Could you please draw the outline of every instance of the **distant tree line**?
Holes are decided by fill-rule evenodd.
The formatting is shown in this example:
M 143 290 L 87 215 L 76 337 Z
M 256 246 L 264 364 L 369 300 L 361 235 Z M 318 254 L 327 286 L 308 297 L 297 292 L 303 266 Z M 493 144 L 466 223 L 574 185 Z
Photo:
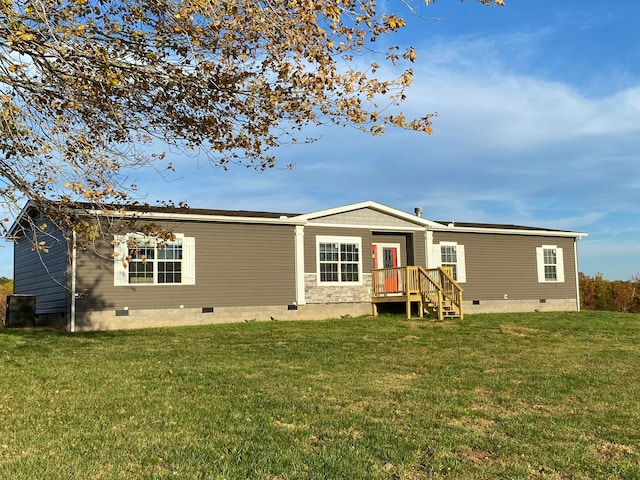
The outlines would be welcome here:
M 4 324 L 5 317 L 6 313 L 6 296 L 13 293 L 13 280 L 5 277 L 0 277 L 0 324 Z
M 0 279 L 0 290 L 2 294 L 11 294 L 13 290 L 13 280 L 3 276 L 1 276 Z
M 602 310 L 639 313 L 640 311 L 640 274 L 637 274 L 627 281 L 616 280 L 610 281 L 603 278 L 602 274 L 598 273 L 592 276 L 579 273 L 581 304 L 582 309 L 591 310 Z

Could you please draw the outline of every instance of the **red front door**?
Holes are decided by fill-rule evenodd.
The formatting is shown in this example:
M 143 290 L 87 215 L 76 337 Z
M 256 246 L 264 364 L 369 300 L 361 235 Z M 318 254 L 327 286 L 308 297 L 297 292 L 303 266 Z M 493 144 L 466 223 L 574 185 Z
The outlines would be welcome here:
M 398 257 L 399 259 L 399 245 L 391 244 L 372 244 L 373 262 L 374 269 L 391 269 L 399 266 Z M 397 293 L 399 290 L 398 279 L 398 275 L 397 271 L 384 271 L 384 293 Z

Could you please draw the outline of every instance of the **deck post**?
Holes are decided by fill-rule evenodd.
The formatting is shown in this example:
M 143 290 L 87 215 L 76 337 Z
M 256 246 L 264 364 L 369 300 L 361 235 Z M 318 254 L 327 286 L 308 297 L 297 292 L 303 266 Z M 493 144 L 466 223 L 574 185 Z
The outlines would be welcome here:
M 419 296 L 418 304 L 419 310 L 419 318 L 423 318 L 424 314 L 424 298 L 422 293 L 423 291 L 422 277 L 419 275 L 419 271 L 417 271 L 418 275 L 417 276 L 417 285 Z

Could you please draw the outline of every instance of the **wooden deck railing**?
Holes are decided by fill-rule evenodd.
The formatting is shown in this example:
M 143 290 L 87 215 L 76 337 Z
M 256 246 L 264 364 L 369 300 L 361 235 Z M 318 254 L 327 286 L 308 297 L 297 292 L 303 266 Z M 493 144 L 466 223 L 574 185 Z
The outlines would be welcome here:
M 461 319 L 463 315 L 462 300 L 462 294 L 463 290 L 458 283 L 454 280 L 452 270 L 451 268 L 443 267 L 430 269 L 426 269 L 419 267 L 423 273 L 431 279 L 435 283 L 439 284 L 442 288 L 443 299 L 449 301 L 458 310 Z
M 372 286 L 374 303 L 380 302 L 405 301 L 407 305 L 407 316 L 410 317 L 410 305 L 412 301 L 420 302 L 420 309 L 431 307 L 436 310 L 439 320 L 444 317 L 444 308 L 448 307 L 450 312 L 459 317 L 463 318 L 462 289 L 453 278 L 450 268 L 442 267 L 430 269 L 417 266 L 407 266 L 372 270 Z

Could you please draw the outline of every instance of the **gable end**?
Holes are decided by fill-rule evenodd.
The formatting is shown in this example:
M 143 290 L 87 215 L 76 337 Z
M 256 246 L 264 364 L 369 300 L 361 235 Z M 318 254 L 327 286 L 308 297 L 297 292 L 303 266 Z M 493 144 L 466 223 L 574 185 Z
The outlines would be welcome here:
M 345 212 L 333 214 L 313 219 L 310 223 L 317 224 L 333 225 L 356 226 L 382 228 L 386 227 L 416 230 L 424 230 L 424 226 L 371 208 L 361 208 Z

